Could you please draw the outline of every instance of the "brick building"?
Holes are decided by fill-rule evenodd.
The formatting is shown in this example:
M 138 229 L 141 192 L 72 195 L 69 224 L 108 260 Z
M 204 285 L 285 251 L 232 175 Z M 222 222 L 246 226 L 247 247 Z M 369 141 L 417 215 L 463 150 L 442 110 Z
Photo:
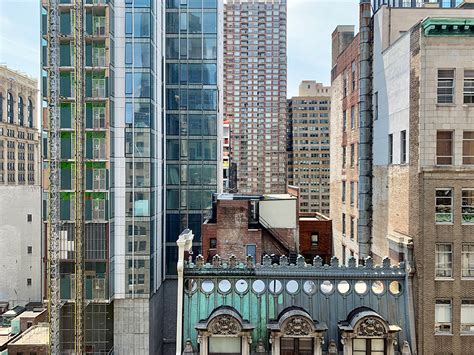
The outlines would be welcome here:
M 300 211 L 305 212 L 319 212 L 329 216 L 330 193 L 329 182 L 330 148 L 329 143 L 330 108 L 331 88 L 315 81 L 304 80 L 300 83 L 298 95 L 288 100 L 288 125 L 287 129 L 288 141 L 287 145 L 288 159 L 288 184 L 298 186 L 300 190 Z
M 244 195 L 223 194 L 214 196 L 212 216 L 202 225 L 202 244 L 202 254 L 208 261 L 215 255 L 233 255 L 242 259 L 249 255 L 253 256 L 255 260 L 260 260 L 263 254 L 291 255 L 294 257 L 297 249 L 297 198 L 290 195 Z
M 33 354 L 40 355 L 46 355 L 50 353 L 49 344 L 49 328 L 47 323 L 42 323 L 37 325 L 36 325 L 29 328 L 17 338 L 12 341 L 8 344 L 8 354 L 15 355 Z
M 332 221 L 326 216 L 319 213 L 299 213 L 299 254 L 303 256 L 308 263 L 311 263 L 314 257 L 317 256 L 321 257 L 325 263 L 329 263 L 331 258 L 333 255 L 332 251 L 333 247 L 332 230 Z
M 334 254 L 345 263 L 351 255 L 358 259 L 357 229 L 358 209 L 358 199 L 357 194 L 358 174 L 359 111 L 358 106 L 359 94 L 358 90 L 359 82 L 359 35 L 354 36 L 354 26 L 338 26 L 332 34 L 332 62 L 331 85 L 332 89 L 330 130 L 331 134 L 330 147 L 331 152 L 330 187 L 330 216 L 332 220 L 333 230 Z

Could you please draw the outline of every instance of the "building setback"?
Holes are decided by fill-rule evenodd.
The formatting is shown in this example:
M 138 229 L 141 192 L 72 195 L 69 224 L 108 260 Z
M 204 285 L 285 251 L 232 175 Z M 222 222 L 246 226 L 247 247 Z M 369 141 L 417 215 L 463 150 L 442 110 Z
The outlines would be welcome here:
M 0 264 L 0 301 L 8 301 L 10 307 L 26 304 L 31 301 L 41 301 L 43 282 L 41 271 L 42 242 L 41 233 L 41 199 L 39 155 L 40 156 L 38 125 L 37 81 L 13 70 L 1 64 L 0 71 L 0 248 L 2 252 Z
M 288 141 L 287 145 L 288 157 L 288 184 L 299 188 L 300 212 L 318 212 L 329 216 L 330 192 L 329 184 L 330 160 L 329 132 L 330 120 L 331 88 L 314 81 L 301 81 L 299 88 L 299 95 L 288 100 Z
M 330 189 L 330 216 L 332 220 L 333 228 L 334 253 L 342 262 L 346 262 L 351 255 L 358 259 L 359 251 L 357 239 L 358 197 L 357 191 L 358 179 L 359 107 L 358 103 L 359 97 L 359 35 L 354 36 L 354 26 L 338 26 L 332 34 L 332 49 L 333 53 L 331 78 L 332 82 L 331 111 L 330 129 L 331 135 L 330 148 L 331 152 Z
M 373 192 L 373 256 L 388 255 L 395 261 L 413 258 L 416 269 L 415 292 L 418 354 L 463 354 L 473 346 L 474 315 L 472 297 L 474 291 L 471 279 L 474 274 L 473 212 L 474 198 L 474 171 L 472 167 L 474 152 L 474 128 L 473 124 L 474 80 L 473 62 L 474 52 L 474 11 L 465 9 L 411 9 L 407 17 L 407 10 L 381 8 L 374 17 L 373 95 L 374 99 Z
M 232 186 L 232 177 L 229 182 L 229 187 L 232 192 L 247 193 L 286 193 L 286 101 L 287 79 L 286 32 L 287 10 L 286 0 L 228 0 L 225 5 L 224 24 L 224 95 L 225 119 L 229 121 L 230 129 L 230 157 L 231 167 L 237 172 L 229 172 L 230 176 L 236 173 L 236 186 Z

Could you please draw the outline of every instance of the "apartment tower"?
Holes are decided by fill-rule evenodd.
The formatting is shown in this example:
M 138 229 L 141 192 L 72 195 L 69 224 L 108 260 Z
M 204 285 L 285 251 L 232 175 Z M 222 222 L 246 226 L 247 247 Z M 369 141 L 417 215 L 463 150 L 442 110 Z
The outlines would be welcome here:
M 0 65 L 0 248 L 2 256 L 0 278 L 0 301 L 8 301 L 11 308 L 18 305 L 22 306 L 31 301 L 41 301 L 43 287 L 41 269 L 42 242 L 41 233 L 41 199 L 39 158 L 40 154 L 38 126 L 37 80 L 10 69 L 4 65 Z
M 298 95 L 288 100 L 288 143 L 287 147 L 288 153 L 288 184 L 299 188 L 299 194 L 300 212 L 318 212 L 328 216 L 330 212 L 329 206 L 330 202 L 329 176 L 330 172 L 330 136 L 329 132 L 330 122 L 331 88 L 315 81 L 305 81 L 300 82 Z
M 244 193 L 286 193 L 286 122 L 287 118 L 286 107 L 287 73 L 286 37 L 287 7 L 286 0 L 228 0 L 225 5 L 224 22 L 224 94 L 225 120 L 229 120 L 230 132 L 230 158 L 231 168 L 230 175 L 236 174 L 236 186 L 229 185 L 230 191 Z
M 357 192 L 358 174 L 359 111 L 358 107 L 359 93 L 359 35 L 354 36 L 354 26 L 338 26 L 332 34 L 332 60 L 331 85 L 332 89 L 330 130 L 331 134 L 330 148 L 331 152 L 330 191 L 330 216 L 333 222 L 333 241 L 334 253 L 340 260 L 347 261 L 350 256 L 359 257 L 359 248 L 357 234 L 358 206 L 358 196 Z

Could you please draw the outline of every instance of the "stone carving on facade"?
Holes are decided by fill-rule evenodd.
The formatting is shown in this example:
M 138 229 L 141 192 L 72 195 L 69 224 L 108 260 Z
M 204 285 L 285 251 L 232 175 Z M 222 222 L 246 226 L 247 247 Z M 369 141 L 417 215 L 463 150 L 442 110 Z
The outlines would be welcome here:
M 190 339 L 187 339 L 185 345 L 183 352 L 183 355 L 193 355 L 194 353 L 194 349 L 192 343 Z
M 358 336 L 379 337 L 384 336 L 386 332 L 385 331 L 385 327 L 381 321 L 373 317 L 368 317 L 361 322 L 358 328 L 357 333 Z
M 209 325 L 208 330 L 211 334 L 218 335 L 236 335 L 240 333 L 241 327 L 238 321 L 234 317 L 226 315 L 222 315 L 213 320 Z
M 263 340 L 261 339 L 259 339 L 256 347 L 256 353 L 259 354 L 266 354 L 266 351 Z
M 331 355 L 337 355 L 338 353 L 337 345 L 335 340 L 333 339 L 331 339 L 328 346 L 328 354 Z
M 408 341 L 405 340 L 403 343 L 402 348 L 401 355 L 412 355 L 411 349 Z
M 302 317 L 296 316 L 298 317 L 292 317 L 285 325 L 284 330 L 283 328 L 283 333 L 288 336 L 308 336 L 310 335 L 312 331 L 312 327 L 308 320 Z

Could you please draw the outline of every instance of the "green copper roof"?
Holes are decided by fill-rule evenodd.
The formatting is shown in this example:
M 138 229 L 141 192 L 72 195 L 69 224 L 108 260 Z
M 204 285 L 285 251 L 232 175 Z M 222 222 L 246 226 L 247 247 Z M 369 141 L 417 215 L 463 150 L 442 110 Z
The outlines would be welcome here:
M 474 36 L 474 18 L 428 18 L 422 21 L 422 26 L 425 36 Z

